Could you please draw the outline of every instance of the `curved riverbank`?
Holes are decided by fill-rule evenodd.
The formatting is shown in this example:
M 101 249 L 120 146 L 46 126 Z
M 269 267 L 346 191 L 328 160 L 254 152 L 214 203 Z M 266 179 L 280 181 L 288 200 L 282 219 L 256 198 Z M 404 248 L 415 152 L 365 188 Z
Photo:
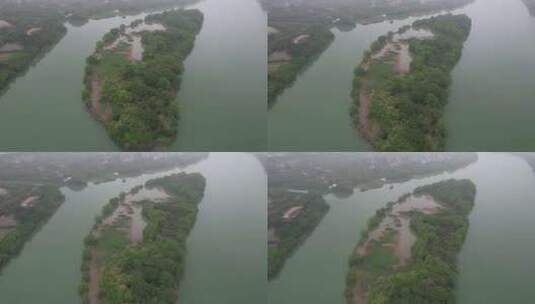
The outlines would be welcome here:
M 199 172 L 207 179 L 205 194 L 200 204 L 196 222 L 187 240 L 188 250 L 185 261 L 185 271 L 181 283 L 179 296 L 180 302 L 184 304 L 222 302 L 242 304 L 265 301 L 266 295 L 265 274 L 267 270 L 265 241 L 266 195 L 266 176 L 260 163 L 251 155 L 243 154 L 211 153 L 209 158 L 189 167 L 130 178 L 97 184 L 89 183 L 86 188 L 78 192 L 62 188 L 66 201 L 43 228 L 29 241 L 24 250 L 4 270 L 0 276 L 0 303 L 37 303 L 46 304 L 69 303 L 82 303 L 77 291 L 81 275 L 80 267 L 82 262 L 83 241 L 94 223 L 94 219 L 108 200 L 151 179 L 179 172 Z M 227 173 L 234 172 L 231 179 Z
M 198 8 L 205 16 L 204 25 L 196 40 L 194 48 L 184 64 L 184 75 L 178 98 L 181 108 L 177 138 L 168 149 L 175 151 L 248 151 L 265 150 L 266 142 L 265 136 L 266 98 L 266 41 L 265 36 L 266 16 L 256 1 L 244 0 L 207 0 L 187 7 Z M 104 128 L 88 114 L 81 101 L 85 60 L 93 51 L 97 41 L 111 29 L 144 17 L 146 13 L 134 16 L 114 17 L 90 21 L 78 27 L 66 24 L 67 34 L 46 56 L 23 76 L 17 78 L 0 98 L 0 150 L 7 151 L 115 151 L 119 149 L 108 136 Z
M 344 293 L 347 259 L 359 238 L 359 232 L 366 228 L 366 220 L 389 201 L 395 201 L 399 196 L 412 191 L 417 187 L 452 178 L 472 180 L 476 186 L 477 192 L 475 206 L 469 218 L 470 224 L 465 243 L 459 255 L 459 271 L 457 291 L 457 300 L 459 304 L 476 304 L 482 302 L 496 304 L 512 301 L 522 303 L 534 297 L 535 293 L 530 283 L 535 279 L 535 274 L 529 271 L 527 265 L 533 265 L 532 257 L 535 253 L 535 245 L 525 240 L 531 238 L 529 231 L 535 230 L 535 223 L 532 219 L 535 197 L 535 174 L 529 165 L 518 157 L 506 154 L 493 154 L 481 153 L 477 162 L 457 171 L 405 182 L 386 185 L 381 188 L 362 192 L 356 191 L 350 198 L 338 198 L 331 194 L 325 197 L 331 208 L 327 215 L 309 238 L 288 261 L 278 277 L 269 284 L 269 303 L 288 304 L 297 302 L 314 304 L 331 303 L 345 303 Z

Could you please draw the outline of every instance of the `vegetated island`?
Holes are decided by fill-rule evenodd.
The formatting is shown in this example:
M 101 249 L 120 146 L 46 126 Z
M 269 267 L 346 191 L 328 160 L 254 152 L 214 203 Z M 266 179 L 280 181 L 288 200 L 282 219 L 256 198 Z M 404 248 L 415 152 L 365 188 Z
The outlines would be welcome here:
M 395 155 L 372 153 L 368 154 L 340 153 L 331 153 L 327 155 L 323 153 L 266 153 L 257 155 L 264 166 L 269 177 L 268 194 L 268 280 L 276 279 L 288 258 L 293 255 L 313 232 L 329 211 L 330 207 L 323 195 L 332 194 L 339 197 L 349 196 L 356 190 L 365 191 L 382 187 L 388 184 L 393 185 L 413 178 L 434 175 L 447 171 L 454 171 L 467 166 L 477 160 L 477 155 L 473 153 L 451 153 L 445 154 L 427 153 Z
M 457 272 L 457 256 L 463 245 L 469 223 L 468 216 L 473 207 L 476 193 L 475 185 L 469 180 L 456 180 L 452 179 L 417 188 L 413 193 L 404 195 L 396 202 L 391 202 L 384 208 L 377 211 L 375 216 L 370 219 L 367 227 L 349 260 L 349 270 L 346 280 L 346 294 L 347 303 L 355 304 L 374 303 L 455 303 L 454 291 Z
M 205 187 L 205 178 L 199 173 L 180 173 L 160 178 L 150 180 L 143 186 L 134 187 L 128 194 L 123 193 L 109 202 L 103 209 L 92 230 L 85 240 L 82 268 L 82 280 L 79 291 L 84 303 L 106 303 L 110 304 L 141 303 L 176 303 L 179 283 L 184 269 L 184 261 L 186 254 L 186 239 L 195 222 L 199 204 L 203 196 Z
M 446 133 L 442 120 L 443 111 L 448 99 L 448 91 L 451 80 L 450 73 L 461 57 L 463 45 L 471 30 L 471 20 L 468 16 L 448 14 L 416 21 L 410 26 L 403 27 L 396 33 L 391 32 L 381 37 L 371 45 L 370 51 L 366 52 L 362 62 L 355 70 L 352 94 L 354 102 L 351 114 L 355 126 L 363 137 L 377 150 L 384 151 L 437 151 L 444 150 Z
M 358 24 L 368 24 L 403 18 L 458 8 L 474 1 L 472 0 L 428 1 L 401 0 L 397 1 L 354 1 L 350 3 L 343 0 L 318 1 L 280 0 L 261 0 L 261 4 L 268 13 L 268 105 L 272 105 L 276 99 L 285 89 L 293 84 L 300 73 L 310 66 L 317 57 L 326 50 L 334 39 L 334 34 L 330 31 L 335 27 L 341 31 L 351 30 Z
M 6 183 L 2 182 L 0 185 L 0 270 L 7 265 L 10 260 L 21 252 L 26 242 L 30 240 L 37 231 L 45 224 L 61 205 L 64 201 L 64 197 L 58 187 L 50 185 L 41 185 L 25 183 Z
M 110 30 L 97 44 L 96 51 L 87 60 L 87 65 L 84 79 L 85 87 L 83 98 L 90 113 L 104 125 L 111 138 L 124 150 L 149 150 L 159 147 L 170 145 L 176 137 L 178 120 L 178 106 L 175 98 L 180 86 L 183 69 L 183 62 L 193 48 L 195 38 L 202 26 L 204 16 L 198 9 L 192 10 L 174 10 L 148 16 L 143 20 L 136 20 L 129 25 Z
M 24 73 L 55 45 L 57 44 L 66 33 L 67 29 L 62 23 L 60 16 L 54 15 L 49 16 L 37 14 L 33 11 L 29 12 L 23 10 L 15 12 L 15 14 L 9 11 L 3 12 L 0 7 L 0 93 L 5 91 L 10 83 L 17 77 Z
M 271 280 L 281 271 L 287 258 L 292 255 L 295 251 L 308 237 L 327 213 L 329 209 L 329 205 L 325 201 L 320 193 L 311 193 L 307 190 L 294 190 L 278 189 L 270 191 L 269 195 L 270 207 L 268 211 L 268 279 Z
M 334 39 L 334 35 L 328 27 L 318 25 L 301 30 L 299 35 L 291 38 L 286 36 L 295 34 L 293 30 L 285 30 L 286 35 L 270 35 L 268 39 L 269 40 L 268 75 L 268 104 L 274 101 L 276 97 L 280 94 L 297 79 L 297 76 L 310 64 L 331 44 Z

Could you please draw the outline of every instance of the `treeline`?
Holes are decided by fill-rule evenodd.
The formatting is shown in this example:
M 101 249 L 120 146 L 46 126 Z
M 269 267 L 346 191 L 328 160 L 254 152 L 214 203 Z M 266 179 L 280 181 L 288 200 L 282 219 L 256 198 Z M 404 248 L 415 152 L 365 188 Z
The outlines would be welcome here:
M 50 218 L 56 211 L 63 202 L 65 198 L 58 188 L 53 186 L 43 186 L 37 187 L 29 186 L 18 190 L 19 192 L 15 199 L 11 200 L 11 204 L 3 201 L 11 198 L 0 197 L 0 206 L 1 204 L 0 216 L 11 216 L 16 222 L 15 227 L 0 239 L 0 270 L 15 256 L 20 253 L 26 243 Z M 26 207 L 21 206 L 21 202 L 26 198 L 34 195 L 37 199 L 35 204 Z M 10 192 L 8 196 L 15 195 Z
M 334 34 L 331 32 L 329 27 L 321 26 L 314 26 L 303 33 L 310 36 L 305 40 L 297 44 L 293 43 L 293 39 L 285 39 L 276 44 L 276 48 L 272 45 L 276 43 L 271 41 L 270 49 L 284 51 L 292 58 L 287 62 L 281 63 L 277 68 L 268 70 L 268 103 L 274 102 L 275 98 L 294 82 L 299 74 L 321 54 L 331 43 L 334 39 Z
M 419 212 L 411 212 L 411 229 L 417 239 L 411 249 L 411 259 L 409 265 L 399 270 L 390 270 L 369 283 L 368 303 L 374 304 L 403 303 L 427 303 L 432 304 L 455 303 L 455 286 L 457 274 L 457 256 L 463 245 L 469 224 L 468 216 L 473 207 L 476 193 L 475 185 L 469 180 L 448 180 L 417 188 L 413 195 L 430 195 L 442 206 L 436 213 L 426 214 Z M 359 262 L 364 259 L 351 259 L 355 267 L 359 267 Z
M 269 244 L 268 255 L 268 279 L 274 279 L 283 267 L 285 262 L 308 237 L 327 213 L 329 209 L 329 206 L 320 194 L 305 194 L 291 193 L 284 190 L 274 193 L 269 196 L 271 201 L 268 219 L 268 229 L 272 230 L 278 240 L 276 244 Z M 284 211 L 296 206 L 302 206 L 303 208 L 299 215 L 295 218 L 290 220 L 283 220 Z
M 6 58 L 0 58 L 0 92 L 7 88 L 11 81 L 23 73 L 42 56 L 61 40 L 67 30 L 60 18 L 30 15 L 31 16 L 5 15 L 0 11 L 0 20 L 4 20 L 10 23 L 12 27 L 5 27 L 0 29 L 0 47 L 6 44 L 18 44 L 23 49 L 5 54 Z M 40 30 L 28 35 L 27 32 L 31 28 L 40 28 Z M 31 13 L 29 12 L 23 11 L 23 13 Z
M 183 62 L 193 48 L 195 38 L 201 28 L 203 21 L 203 16 L 201 12 L 196 10 L 175 10 L 145 17 L 145 21 L 149 23 L 160 23 L 166 27 L 166 31 L 142 32 L 142 44 L 144 49 L 143 58 L 140 62 L 131 61 L 123 55 L 110 50 L 98 51 L 88 58 L 84 81 L 86 86 L 83 97 L 89 107 L 91 100 L 92 80 L 99 79 L 102 88 L 100 98 L 100 104 L 110 104 L 112 111 L 111 120 L 103 122 L 111 138 L 124 150 L 149 150 L 159 146 L 168 146 L 176 139 L 179 111 L 175 98 L 180 86 L 183 69 Z M 104 37 L 108 40 L 115 36 L 113 30 Z
M 180 278 L 183 272 L 186 252 L 186 239 L 195 222 L 199 204 L 203 196 L 205 187 L 205 180 L 203 176 L 197 173 L 180 173 L 148 181 L 144 187 L 160 187 L 172 196 L 164 202 L 155 203 L 150 201 L 141 202 L 143 217 L 147 224 L 143 232 L 143 241 L 135 245 L 123 245 L 116 248 L 114 254 L 108 258 L 100 277 L 100 302 L 109 304 L 146 303 L 176 303 Z M 90 239 L 86 244 L 86 252 L 90 252 L 91 246 L 97 246 L 99 239 Z M 86 279 L 79 290 L 87 302 L 87 294 L 88 288 Z M 87 266 L 84 270 L 87 276 Z
M 444 108 L 448 100 L 448 90 L 451 80 L 450 73 L 460 58 L 464 42 L 467 38 L 471 29 L 471 21 L 468 16 L 448 14 L 414 22 L 413 29 L 429 29 L 435 36 L 431 39 L 412 39 L 408 42 L 412 60 L 409 74 L 398 74 L 393 72 L 391 67 L 382 62 L 373 62 L 367 71 L 360 65 L 355 71 L 352 96 L 354 100 L 354 108 L 351 114 L 357 126 L 360 98 L 360 93 L 364 83 L 368 83 L 367 92 L 369 96 L 369 113 L 368 117 L 374 128 L 373 134 L 366 136 L 376 150 L 385 151 L 440 151 L 444 149 L 446 132 L 442 119 Z M 381 45 L 381 42 L 375 42 L 374 45 Z

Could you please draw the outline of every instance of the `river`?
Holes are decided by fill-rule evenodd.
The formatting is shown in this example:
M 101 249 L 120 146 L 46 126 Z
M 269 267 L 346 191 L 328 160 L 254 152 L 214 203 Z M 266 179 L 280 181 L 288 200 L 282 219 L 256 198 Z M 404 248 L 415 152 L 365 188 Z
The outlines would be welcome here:
M 452 73 L 451 95 L 445 113 L 445 122 L 448 133 L 446 149 L 453 151 L 525 151 L 535 148 L 535 136 L 532 129 L 533 119 L 532 114 L 535 110 L 533 80 L 535 76 L 535 62 L 532 58 L 535 51 L 535 18 L 531 17 L 521 0 L 477 0 L 473 3 L 453 12 L 466 14 L 473 20 L 473 28 L 464 48 L 462 58 Z M 298 77 L 297 81 L 278 98 L 268 116 L 268 137 L 270 150 L 295 151 L 365 151 L 371 148 L 354 130 L 348 113 L 352 101 L 350 97 L 354 68 L 361 62 L 363 53 L 378 36 L 413 22 L 415 17 L 402 20 L 366 25 L 358 25 L 353 31 L 343 32 L 333 28 L 335 39 L 331 46 L 305 71 Z M 507 22 L 498 21 L 508 15 Z
M 266 145 L 265 133 L 266 101 L 266 48 L 265 33 L 267 16 L 255 0 L 206 0 L 187 7 L 200 9 L 205 17 L 204 24 L 197 38 L 193 51 L 186 60 L 181 89 L 177 97 L 181 108 L 181 118 L 179 122 L 177 140 L 168 150 L 193 151 L 244 151 L 263 150 Z M 40 61 L 24 75 L 16 79 L 0 98 L 0 151 L 111 151 L 119 149 L 110 139 L 102 126 L 89 115 L 81 98 L 85 60 L 94 50 L 96 42 L 112 28 L 146 16 L 142 14 L 136 16 L 120 17 L 92 20 L 79 28 L 66 24 L 68 30 L 66 36 Z
M 391 190 L 388 184 L 379 189 L 362 192 L 357 191 L 350 197 L 342 199 L 331 195 L 325 197 L 332 208 L 313 233 L 291 258 L 289 258 L 279 277 L 269 284 L 269 303 L 277 304 L 294 303 L 322 304 L 327 303 L 340 304 L 345 303 L 344 291 L 345 285 L 345 278 L 348 268 L 347 260 L 369 218 L 380 208 L 404 194 L 413 191 L 415 187 L 451 178 L 469 178 L 476 184 L 477 192 L 475 206 L 470 215 L 470 224 L 466 240 L 459 258 L 458 304 L 496 303 L 526 303 L 535 297 L 535 290 L 531 284 L 535 279 L 533 256 L 535 256 L 535 245 L 533 233 L 535 229 L 535 174 L 529 165 L 522 159 L 508 154 L 492 154 L 480 153 L 477 162 L 457 171 L 395 184 Z
M 196 223 L 188 238 L 185 272 L 179 291 L 179 302 L 187 304 L 212 303 L 217 299 L 222 303 L 264 303 L 266 298 L 266 284 L 265 275 L 267 270 L 265 237 L 266 231 L 266 177 L 262 166 L 251 154 L 211 153 L 209 158 L 186 168 L 145 175 L 99 184 L 90 184 L 79 193 L 62 187 L 66 200 L 45 226 L 28 242 L 19 256 L 15 258 L 5 267 L 0 276 L 0 303 L 33 304 L 81 303 L 77 288 L 82 276 L 80 270 L 84 238 L 89 232 L 96 216 L 109 199 L 150 179 L 181 171 L 200 172 L 207 180 L 205 194 L 200 205 Z
M 464 12 L 472 18 L 473 24 L 471 33 L 464 47 L 462 58 L 452 73 L 453 82 L 451 88 L 449 103 L 446 109 L 445 121 L 448 132 L 446 149 L 452 151 L 531 151 L 535 149 L 535 135 L 532 129 L 533 119 L 532 114 L 535 110 L 534 96 L 535 62 L 532 57 L 535 52 L 535 17 L 531 17 L 522 0 L 477 0 L 473 5 L 467 6 Z M 506 21 L 498 21 L 504 16 L 508 16 Z

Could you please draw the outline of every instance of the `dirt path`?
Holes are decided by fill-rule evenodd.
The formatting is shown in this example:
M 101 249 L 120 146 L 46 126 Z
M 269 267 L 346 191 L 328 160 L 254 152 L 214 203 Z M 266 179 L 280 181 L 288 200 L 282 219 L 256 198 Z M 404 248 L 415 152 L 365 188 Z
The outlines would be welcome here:
M 101 87 L 100 80 L 94 75 L 91 82 L 91 100 L 90 111 L 100 120 L 106 122 L 111 120 L 112 115 L 111 106 L 108 102 L 104 104 L 100 102 L 101 96 Z
M 369 122 L 368 115 L 369 117 L 369 111 L 370 101 L 369 97 L 368 90 L 367 80 L 363 79 L 359 92 L 359 109 L 358 113 L 359 117 L 359 129 L 362 134 L 365 138 L 368 138 L 370 133 Z
M 89 288 L 88 292 L 89 304 L 98 304 L 99 302 L 99 272 L 98 265 L 97 267 L 95 260 L 96 256 L 96 252 L 93 248 L 91 251 L 91 259 L 89 273 L 89 281 L 88 288 Z
M 354 298 L 353 304 L 367 304 L 368 300 L 368 293 L 366 289 L 363 285 L 363 281 L 362 280 L 358 280 L 353 292 L 353 300 Z
M 411 55 L 410 54 L 409 45 L 405 43 L 401 43 L 399 44 L 400 48 L 396 53 L 396 58 L 394 66 L 394 71 L 397 73 L 402 74 L 406 74 L 410 72 L 410 66 L 412 59 Z

